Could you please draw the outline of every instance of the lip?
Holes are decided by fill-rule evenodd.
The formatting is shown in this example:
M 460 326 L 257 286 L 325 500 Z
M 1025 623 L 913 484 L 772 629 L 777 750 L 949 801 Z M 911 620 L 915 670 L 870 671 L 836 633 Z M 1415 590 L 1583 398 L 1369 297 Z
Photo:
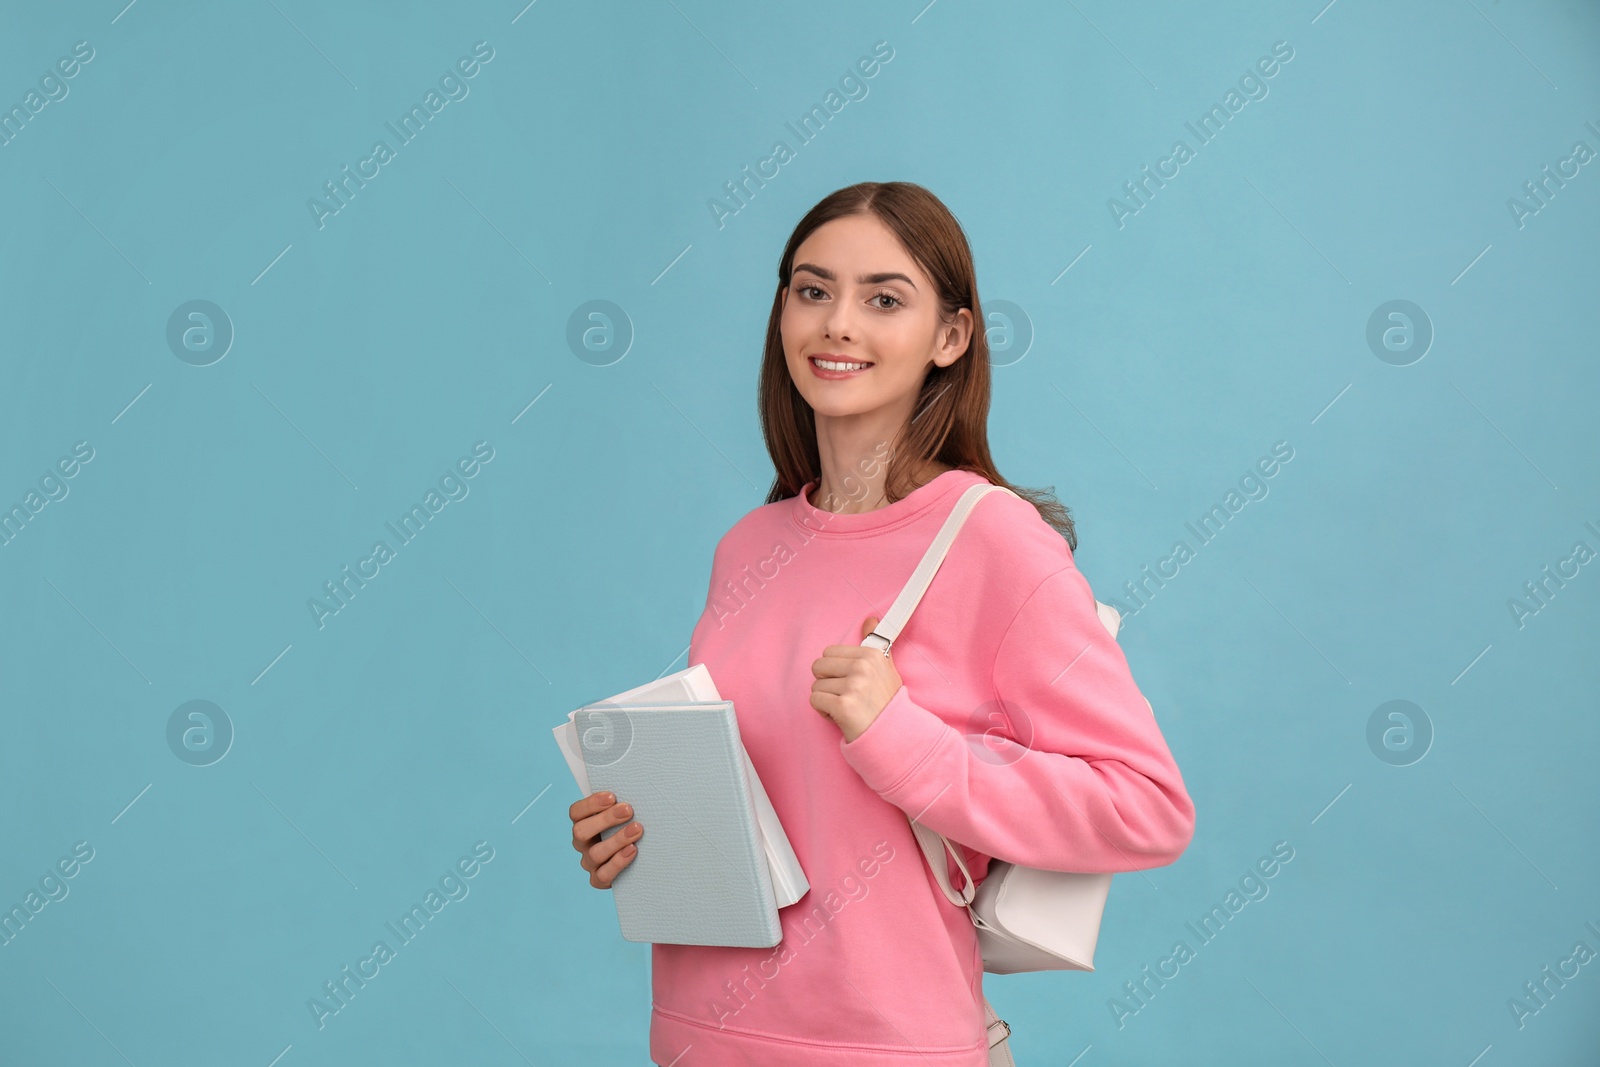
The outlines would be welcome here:
M 840 380 L 852 378 L 860 375 L 871 369 L 875 365 L 870 363 L 865 367 L 852 371 L 838 371 L 821 368 L 815 361 L 816 358 L 823 358 L 838 362 L 865 362 L 852 360 L 830 354 L 823 354 L 816 356 L 807 356 L 807 362 L 816 377 L 826 380 Z

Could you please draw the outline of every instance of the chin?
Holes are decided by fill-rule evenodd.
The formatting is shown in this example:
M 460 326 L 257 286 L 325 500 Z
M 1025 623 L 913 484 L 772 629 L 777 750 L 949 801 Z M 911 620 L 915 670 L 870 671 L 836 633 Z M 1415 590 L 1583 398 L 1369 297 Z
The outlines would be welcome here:
M 832 417 L 843 417 L 861 414 L 874 409 L 874 405 L 859 403 L 842 403 L 836 398 L 820 404 L 802 394 L 815 414 Z
M 840 397 L 837 389 L 829 396 L 829 390 L 818 390 L 819 394 L 808 394 L 802 389 L 800 395 L 815 413 L 838 417 L 847 414 L 860 414 L 875 410 L 880 404 L 877 397 L 869 397 L 865 394 L 859 394 L 852 397 Z

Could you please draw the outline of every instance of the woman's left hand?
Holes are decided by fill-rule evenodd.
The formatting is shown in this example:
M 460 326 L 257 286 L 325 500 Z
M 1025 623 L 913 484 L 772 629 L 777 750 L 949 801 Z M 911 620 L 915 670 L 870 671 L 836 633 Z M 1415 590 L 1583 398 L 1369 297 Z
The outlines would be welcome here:
M 827 646 L 811 667 L 815 677 L 810 696 L 810 706 L 841 728 L 847 743 L 859 737 L 878 716 L 903 683 L 890 657 L 881 650 L 858 644 Z M 878 623 L 880 617 L 868 616 L 863 623 L 860 637 L 864 640 Z

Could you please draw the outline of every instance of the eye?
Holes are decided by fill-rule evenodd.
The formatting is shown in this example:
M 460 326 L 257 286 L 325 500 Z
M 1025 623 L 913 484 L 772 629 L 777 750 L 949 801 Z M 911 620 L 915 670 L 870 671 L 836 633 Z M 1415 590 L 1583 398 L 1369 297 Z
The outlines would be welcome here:
M 799 285 L 795 290 L 807 299 L 815 299 L 806 294 L 813 292 L 823 292 L 819 287 L 812 285 Z
M 893 302 L 894 305 L 903 305 L 903 301 L 896 295 L 892 292 L 887 290 L 881 290 L 871 296 L 871 300 L 887 299 Z M 880 310 L 889 310 L 889 308 L 879 304 Z

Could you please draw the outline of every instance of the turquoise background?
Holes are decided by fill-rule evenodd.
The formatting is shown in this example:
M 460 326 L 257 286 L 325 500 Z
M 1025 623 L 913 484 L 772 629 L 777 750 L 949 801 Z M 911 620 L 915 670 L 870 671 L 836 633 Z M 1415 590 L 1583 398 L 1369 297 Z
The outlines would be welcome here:
M 1600 952 L 1596 708 L 1600 565 L 1586 560 L 1520 624 L 1510 603 L 1583 543 L 1600 550 L 1594 307 L 1600 163 L 1588 162 L 1520 225 L 1507 203 L 1583 143 L 1600 151 L 1600 11 L 1585 3 L 882 3 L 226 3 L 110 2 L 0 7 L 0 108 L 65 88 L 0 145 L 5 353 L 0 375 L 0 508 L 47 502 L 0 547 L 5 735 L 0 751 L 0 906 L 20 905 L 81 841 L 86 861 L 0 951 L 0 1062 L 26 1064 L 648 1063 L 649 947 L 621 940 L 611 897 L 590 887 L 570 844 L 573 785 L 548 732 L 572 708 L 684 666 L 718 537 L 764 498 L 773 476 L 756 421 L 755 378 L 779 252 L 803 212 L 831 190 L 861 180 L 916 180 L 944 199 L 970 235 L 996 350 L 991 437 L 1000 472 L 1019 486 L 1052 486 L 1079 523 L 1078 563 L 1099 596 L 1129 610 L 1121 639 L 1198 805 L 1197 835 L 1178 864 L 1115 878 L 1094 972 L 988 977 L 1019 1064 L 1592 1064 L 1600 1047 L 1600 964 L 1588 963 L 1519 1024 L 1508 1002 L 1584 944 Z M 309 204 L 480 41 L 494 52 L 453 100 L 320 227 Z M 1281 41 L 1294 56 L 1121 227 L 1108 204 Z M 458 895 L 322 1027 L 307 1006 L 440 879 Z M 1294 456 L 1142 606 L 1125 591 L 1281 441 Z M 448 505 L 321 626 L 306 605 L 443 479 Z M 1294 858 L 1206 945 L 1186 931 L 1281 841 Z M 893 55 L 807 144 L 786 130 L 880 41 Z M 1119 1027 L 1109 1002 L 1183 939 L 1196 956 Z M 781 138 L 795 155 L 741 206 L 723 190 Z M 1368 321 L 1390 300 L 1413 302 L 1412 342 L 1369 346 Z M 169 320 L 199 299 L 221 308 L 190 340 L 169 344 Z M 82 40 L 94 54 L 64 83 L 40 82 Z M 445 477 L 480 441 L 493 456 L 465 480 Z

